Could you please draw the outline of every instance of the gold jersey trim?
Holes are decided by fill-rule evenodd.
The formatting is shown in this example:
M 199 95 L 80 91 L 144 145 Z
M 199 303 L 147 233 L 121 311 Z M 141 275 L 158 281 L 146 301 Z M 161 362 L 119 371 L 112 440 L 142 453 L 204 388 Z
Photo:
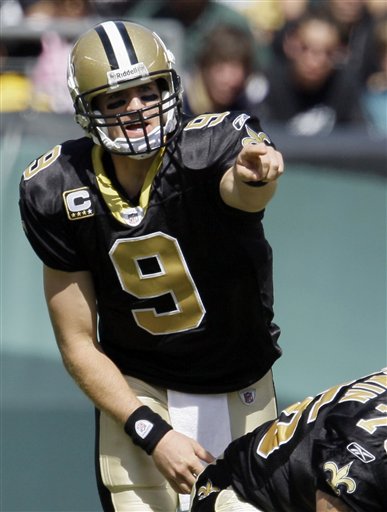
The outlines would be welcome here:
M 139 207 L 134 206 L 127 200 L 122 197 L 114 187 L 110 179 L 107 175 L 102 162 L 103 147 L 95 145 L 92 150 L 92 162 L 99 189 L 105 202 L 116 220 L 126 225 L 131 224 L 128 221 L 128 212 L 135 210 L 140 210 L 145 214 L 148 207 L 151 187 L 153 180 L 160 168 L 164 154 L 165 148 L 161 148 L 158 153 L 146 175 L 140 194 L 139 203 Z

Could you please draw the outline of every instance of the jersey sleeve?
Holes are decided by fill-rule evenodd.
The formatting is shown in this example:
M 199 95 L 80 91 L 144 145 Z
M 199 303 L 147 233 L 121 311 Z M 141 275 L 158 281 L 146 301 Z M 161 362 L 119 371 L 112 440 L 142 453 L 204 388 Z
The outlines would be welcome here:
M 264 132 L 258 119 L 242 112 L 225 112 L 221 113 L 204 114 L 187 121 L 184 130 L 187 142 L 184 147 L 188 149 L 183 156 L 185 167 L 193 169 L 210 169 L 220 179 L 223 174 L 233 163 L 236 157 L 245 145 L 263 143 L 274 146 L 268 134 Z
M 61 146 L 57 146 L 52 151 L 32 162 L 23 173 L 20 185 L 19 205 L 23 229 L 34 251 L 44 264 L 52 268 L 65 271 L 77 271 L 85 269 L 85 265 L 75 247 L 75 237 L 71 230 L 71 226 L 67 219 L 63 204 L 61 179 L 62 171 L 62 159 L 60 151 Z M 48 163 L 51 157 L 52 163 L 43 166 L 42 162 Z

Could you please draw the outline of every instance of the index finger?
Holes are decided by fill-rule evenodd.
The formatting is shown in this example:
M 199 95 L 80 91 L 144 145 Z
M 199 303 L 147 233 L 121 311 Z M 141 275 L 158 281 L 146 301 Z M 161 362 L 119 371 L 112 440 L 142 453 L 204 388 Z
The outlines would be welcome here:
M 247 153 L 256 154 L 258 154 L 257 153 L 262 155 L 267 153 L 269 146 L 263 142 L 257 143 L 253 142 L 243 147 L 249 152 Z

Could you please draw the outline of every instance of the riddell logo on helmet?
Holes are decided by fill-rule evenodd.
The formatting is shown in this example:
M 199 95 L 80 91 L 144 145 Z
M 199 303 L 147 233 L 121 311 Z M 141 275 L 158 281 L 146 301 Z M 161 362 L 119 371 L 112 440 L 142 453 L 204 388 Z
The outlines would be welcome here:
M 148 76 L 149 74 L 148 70 L 144 63 L 139 63 L 125 69 L 121 68 L 117 70 L 109 71 L 107 75 L 109 85 L 116 85 L 123 80 L 132 79 L 140 77 Z

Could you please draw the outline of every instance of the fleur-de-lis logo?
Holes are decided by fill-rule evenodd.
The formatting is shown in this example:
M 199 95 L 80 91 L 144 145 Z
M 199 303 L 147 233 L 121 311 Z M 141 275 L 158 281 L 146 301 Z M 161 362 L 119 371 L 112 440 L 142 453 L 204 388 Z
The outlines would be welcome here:
M 199 488 L 197 492 L 198 499 L 199 501 L 208 497 L 211 493 L 215 493 L 220 492 L 220 488 L 213 485 L 211 481 L 212 480 L 207 480 L 206 484 L 200 487 Z
M 245 137 L 242 141 L 242 145 L 245 146 L 249 144 L 258 144 L 264 142 L 271 143 L 271 141 L 269 137 L 266 133 L 262 132 L 257 133 L 249 127 L 247 125 L 246 129 L 249 135 L 249 137 Z
M 324 470 L 331 472 L 331 478 L 326 480 L 332 488 L 336 495 L 340 496 L 341 492 L 338 486 L 344 486 L 347 488 L 346 491 L 349 494 L 353 493 L 356 489 L 356 482 L 352 478 L 348 476 L 353 461 L 341 468 L 338 467 L 332 460 L 324 464 Z

